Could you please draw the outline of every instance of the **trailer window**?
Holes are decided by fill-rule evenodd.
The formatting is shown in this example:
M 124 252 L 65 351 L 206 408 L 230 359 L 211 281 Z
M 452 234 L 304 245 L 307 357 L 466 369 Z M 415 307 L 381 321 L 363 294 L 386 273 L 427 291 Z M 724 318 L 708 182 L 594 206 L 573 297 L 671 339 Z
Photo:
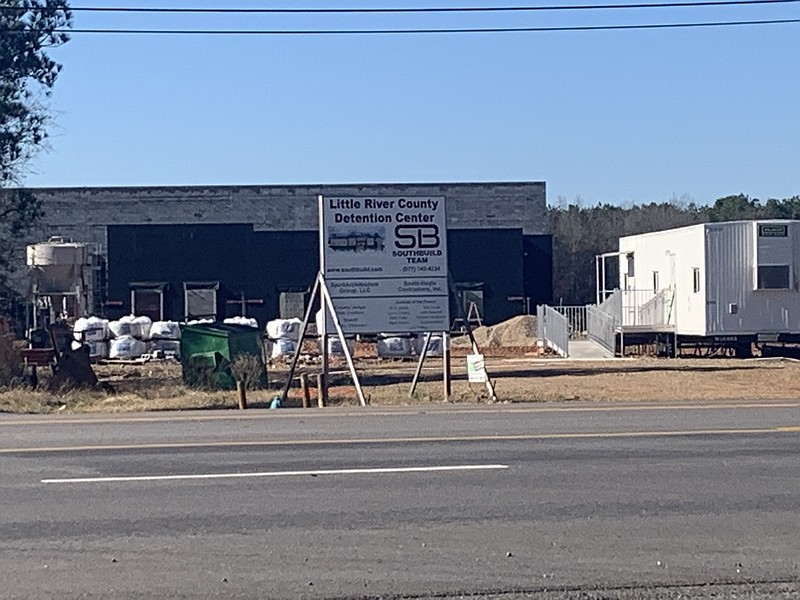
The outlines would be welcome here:
M 700 286 L 701 282 L 700 277 L 700 268 L 693 268 L 693 292 L 697 294 L 700 290 Z
M 789 265 L 759 265 L 757 268 L 757 289 L 790 289 L 790 269 Z
M 627 269 L 626 267 L 628 277 L 635 277 L 635 269 L 634 254 L 629 252 L 626 256 L 627 264 Z

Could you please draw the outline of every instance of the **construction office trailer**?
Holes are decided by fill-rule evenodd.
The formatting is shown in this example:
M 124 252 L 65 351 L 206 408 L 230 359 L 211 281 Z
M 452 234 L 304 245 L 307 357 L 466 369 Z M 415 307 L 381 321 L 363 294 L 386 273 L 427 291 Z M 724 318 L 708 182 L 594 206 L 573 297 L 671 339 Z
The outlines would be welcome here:
M 749 356 L 753 344 L 800 343 L 800 220 L 760 220 L 697 224 L 693 226 L 619 238 L 619 323 L 620 347 L 648 343 L 668 343 L 677 348 L 693 347 L 713 351 L 723 348 L 733 349 L 737 355 Z

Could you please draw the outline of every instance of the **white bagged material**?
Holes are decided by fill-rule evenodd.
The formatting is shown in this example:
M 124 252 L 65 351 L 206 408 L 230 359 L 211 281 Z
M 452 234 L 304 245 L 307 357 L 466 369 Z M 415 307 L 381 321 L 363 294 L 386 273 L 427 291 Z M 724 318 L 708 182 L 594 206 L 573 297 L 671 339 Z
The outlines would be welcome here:
M 143 340 L 149 339 L 150 333 L 150 329 L 152 324 L 152 320 L 146 316 L 138 316 L 134 318 L 133 322 L 137 329 L 133 336 Z
M 90 357 L 100 359 L 109 358 L 109 342 L 105 341 L 93 341 L 88 343 L 90 350 Z
M 330 355 L 338 355 L 343 356 L 345 355 L 343 346 L 338 336 L 328 336 L 328 351 Z M 347 348 L 352 358 L 355 351 L 355 340 L 346 338 Z
M 158 352 L 162 352 L 165 356 L 179 358 L 180 356 L 180 341 L 173 339 L 155 339 L 150 341 L 150 353 L 152 354 Z
M 227 318 L 222 322 L 225 324 L 229 324 L 247 326 L 258 329 L 258 321 L 254 318 L 249 318 L 242 316 L 235 316 Z
M 408 357 L 412 355 L 411 343 L 408 337 L 390 336 L 392 337 L 382 337 L 377 340 L 377 349 L 379 357 Z
M 109 329 L 115 337 L 130 336 L 143 340 L 148 338 L 152 321 L 149 317 L 143 316 L 126 315 L 122 317 L 117 321 L 113 321 L 108 324 Z
M 286 338 L 279 338 L 274 341 L 272 345 L 271 358 L 278 358 L 284 356 L 291 356 L 296 350 L 297 346 L 297 342 L 294 340 Z
M 111 321 L 109 324 L 109 328 L 114 337 L 130 336 L 139 337 L 141 329 L 140 329 L 139 325 L 134 323 L 135 317 L 128 315 L 121 317 L 118 321 Z
M 74 340 L 80 340 L 83 334 L 86 330 L 88 326 L 88 319 L 83 317 L 77 319 L 73 327 Z
M 216 323 L 214 319 L 207 318 L 203 318 L 201 319 L 197 319 L 191 320 L 186 323 L 188 325 L 196 325 L 211 324 Z
M 79 341 L 72 341 L 72 350 L 78 350 L 83 345 L 89 346 L 89 356 L 93 359 L 109 358 L 109 344 L 105 341 L 88 341 L 83 344 Z
M 116 338 L 110 342 L 109 357 L 114 358 L 132 359 L 139 357 L 147 352 L 147 343 L 128 335 Z
M 107 320 L 92 316 L 88 318 L 80 318 L 76 320 L 73 329 L 74 339 L 78 341 L 99 342 L 108 338 L 108 322 Z
M 302 324 L 302 320 L 295 318 L 290 319 L 277 319 L 267 322 L 267 336 L 274 340 L 286 339 L 298 341 Z
M 443 352 L 443 339 L 441 335 L 432 335 L 430 339 L 427 351 L 427 356 L 436 356 L 434 357 L 442 356 Z M 417 355 L 421 355 L 424 345 L 426 334 L 419 334 L 414 339 L 413 345 L 414 351 Z
M 179 340 L 181 336 L 180 327 L 179 323 L 174 321 L 154 321 L 150 328 L 150 339 L 155 340 Z

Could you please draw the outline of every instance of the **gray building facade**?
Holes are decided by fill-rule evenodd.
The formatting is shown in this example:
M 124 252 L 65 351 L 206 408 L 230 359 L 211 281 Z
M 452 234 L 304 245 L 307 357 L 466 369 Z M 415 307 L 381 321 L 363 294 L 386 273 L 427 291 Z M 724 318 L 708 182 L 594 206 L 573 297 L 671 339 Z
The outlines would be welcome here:
M 168 319 L 193 318 L 191 299 L 192 289 L 214 289 L 212 306 L 218 318 L 244 312 L 262 321 L 298 310 L 318 269 L 317 196 L 445 196 L 447 207 L 450 271 L 464 298 L 455 301 L 467 306 L 473 302 L 486 322 L 498 322 L 523 311 L 525 306 L 552 299 L 552 243 L 547 220 L 545 182 L 401 184 L 57 188 L 31 189 L 43 202 L 44 218 L 26 243 L 37 243 L 57 235 L 94 246 L 102 261 L 101 310 L 111 318 L 137 311 Z M 17 277 L 17 287 L 22 291 L 25 277 Z

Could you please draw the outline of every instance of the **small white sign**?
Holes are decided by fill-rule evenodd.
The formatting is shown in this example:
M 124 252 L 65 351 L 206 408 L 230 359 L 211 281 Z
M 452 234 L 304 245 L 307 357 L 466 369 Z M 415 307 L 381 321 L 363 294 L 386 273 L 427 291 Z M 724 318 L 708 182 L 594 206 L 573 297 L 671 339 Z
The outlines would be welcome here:
M 487 379 L 485 368 L 484 356 L 481 354 L 471 354 L 466 356 L 467 365 L 468 381 L 471 383 L 486 383 Z

